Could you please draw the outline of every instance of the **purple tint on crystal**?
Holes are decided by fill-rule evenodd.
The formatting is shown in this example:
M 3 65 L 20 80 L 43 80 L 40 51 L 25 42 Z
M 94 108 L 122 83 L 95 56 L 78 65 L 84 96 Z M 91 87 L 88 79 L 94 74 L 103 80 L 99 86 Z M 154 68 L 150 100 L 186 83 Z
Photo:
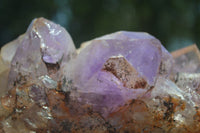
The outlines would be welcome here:
M 77 56 L 66 69 L 66 79 L 73 81 L 73 85 L 77 88 L 77 93 L 72 96 L 82 97 L 78 100 L 93 106 L 96 111 L 101 113 L 104 116 L 106 116 L 112 112 L 132 99 L 137 99 L 142 96 L 153 86 L 154 86 L 159 75 L 159 71 L 161 63 L 162 57 L 162 46 L 159 40 L 158 40 L 146 33 L 141 33 L 133 32 L 133 38 L 131 38 L 131 32 L 123 34 L 127 32 L 118 32 L 113 34 L 104 36 L 91 41 L 85 46 L 80 49 L 80 52 Z M 118 60 L 117 64 L 113 63 L 116 61 L 107 62 L 110 58 Z M 111 65 L 111 67 L 104 70 L 104 64 Z M 121 64 L 124 63 L 124 65 L 115 66 L 118 64 Z M 114 74 L 118 71 L 118 75 Z M 108 100 L 104 100 L 104 99 L 112 98 Z
M 59 25 L 55 24 L 52 22 L 43 18 L 39 18 L 34 20 L 33 20 L 23 38 L 17 49 L 16 53 L 13 59 L 11 64 L 11 68 L 9 76 L 10 80 L 9 81 L 9 86 L 12 86 L 14 82 L 17 82 L 20 78 L 24 79 L 24 81 L 20 81 L 22 84 L 22 82 L 26 82 L 27 78 L 31 78 L 33 80 L 39 77 L 40 76 L 47 75 L 49 74 L 47 69 L 46 63 L 50 64 L 54 64 L 59 63 L 61 66 L 64 62 L 65 64 L 75 52 L 75 47 L 71 38 L 67 31 Z
M 159 42 L 154 41 L 152 44 L 151 41 L 140 41 L 136 42 L 137 46 L 136 44 L 135 47 L 131 48 L 133 49 L 130 55 L 129 53 L 126 58 L 127 58 L 136 69 L 137 71 L 146 77 L 149 84 L 153 86 L 157 75 L 161 60 L 161 52 L 160 47 L 156 47 L 155 45 L 156 43 L 159 44 Z
M 117 111 L 118 108 L 123 105 L 129 100 L 138 98 L 138 97 L 143 95 L 146 90 L 144 89 L 139 89 L 135 90 L 133 89 L 129 89 L 123 86 L 123 85 L 115 76 L 108 72 L 100 71 L 95 74 L 94 75 L 83 87 L 79 87 L 78 91 L 79 95 L 79 100 L 84 103 L 86 103 L 93 106 L 94 110 L 100 113 L 105 117 L 111 113 L 112 112 Z
M 91 78 L 93 74 L 101 70 L 103 65 L 106 61 L 106 60 L 112 56 L 119 56 L 121 55 L 125 57 L 129 63 L 133 65 L 133 66 L 147 81 L 149 85 L 154 85 L 157 75 L 159 71 L 159 65 L 160 67 L 162 53 L 161 50 L 161 46 L 160 42 L 156 39 L 152 39 L 153 37 L 150 39 L 139 39 L 131 41 L 127 40 L 109 39 L 108 40 L 104 39 L 95 40 L 91 41 L 90 45 L 89 45 L 82 49 L 76 60 L 76 64 L 73 69 L 75 69 L 75 72 L 73 73 L 75 80 L 81 84 L 82 85 L 86 82 Z M 134 36 L 137 33 L 133 32 Z M 112 35 L 119 34 L 117 33 L 116 33 Z M 142 33 L 145 34 L 146 37 L 146 33 Z M 135 36 L 132 38 L 134 39 Z
M 43 18 L 39 18 L 39 19 L 34 20 L 29 28 L 29 30 L 34 30 L 40 38 L 40 47 L 42 51 L 43 60 L 47 63 L 55 64 L 59 62 L 63 57 L 67 58 L 67 56 L 70 53 L 75 51 L 75 46 L 74 48 L 73 42 L 70 36 L 63 27 L 47 20 Z

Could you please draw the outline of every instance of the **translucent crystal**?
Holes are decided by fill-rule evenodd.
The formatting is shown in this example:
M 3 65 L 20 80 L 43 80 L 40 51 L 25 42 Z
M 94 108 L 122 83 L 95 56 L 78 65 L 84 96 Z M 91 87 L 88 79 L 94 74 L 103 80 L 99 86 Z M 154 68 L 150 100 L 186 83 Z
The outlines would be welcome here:
M 170 60 L 170 55 L 164 48 L 158 40 L 152 36 L 146 33 L 134 32 L 129 32 L 121 31 L 95 39 L 85 44 L 79 49 L 79 53 L 76 58 L 72 62 L 70 67 L 66 67 L 66 80 L 72 80 L 79 94 L 78 96 L 81 101 L 84 101 L 94 106 L 94 109 L 100 112 L 105 116 L 114 111 L 120 106 L 121 106 L 131 99 L 136 99 L 140 97 L 146 93 L 150 88 L 154 86 L 158 76 L 160 73 L 162 76 L 160 69 L 166 60 L 162 60 L 165 59 Z M 168 70 L 165 74 L 169 74 Z
M 175 62 L 174 71 L 179 72 L 184 72 L 195 73 L 199 73 L 200 71 L 200 52 L 197 46 L 196 45 L 192 45 L 190 46 L 185 48 L 172 52 L 173 58 L 174 56 Z
M 98 38 L 97 38 L 85 44 L 84 43 L 77 58 L 79 64 L 74 67 L 82 67 L 84 69 L 73 68 L 80 71 L 75 72 L 74 75 L 80 75 L 76 78 L 79 78 L 81 83 L 82 81 L 84 84 L 86 79 L 87 80 L 97 71 L 101 69 L 103 65 L 109 57 L 114 56 L 119 56 L 121 55 L 125 57 L 131 65 L 133 65 L 138 72 L 143 76 L 145 77 L 148 83 L 148 84 L 153 85 L 156 79 L 156 75 L 158 74 L 159 69 L 162 55 L 166 55 L 164 49 L 159 41 L 155 38 L 147 33 L 128 32 L 120 31 L 122 32 L 118 32 Z M 86 66 L 85 62 L 90 64 L 87 64 L 88 67 L 83 67 L 81 66 Z M 90 55 L 91 53 L 93 56 L 92 58 Z M 82 73 L 81 75 L 75 73 Z M 150 69 L 151 71 L 148 70 Z
M 11 62 L 16 52 L 18 46 L 21 42 L 24 36 L 22 34 L 19 38 L 7 44 L 3 47 L 1 48 L 0 55 L 0 96 L 4 94 L 7 90 L 8 79 L 8 75 L 10 70 L 11 64 Z
M 66 31 L 65 29 L 58 25 L 43 18 L 40 18 L 38 19 L 33 20 L 23 38 L 20 42 L 15 55 L 12 61 L 11 72 L 10 70 L 9 81 L 9 88 L 10 88 L 17 83 L 15 82 L 22 84 L 28 80 L 32 79 L 33 80 L 41 76 L 48 75 L 55 79 L 57 79 L 58 78 L 56 74 L 62 64 L 68 61 L 71 57 L 71 55 L 75 53 L 75 48 L 72 40 L 70 36 Z

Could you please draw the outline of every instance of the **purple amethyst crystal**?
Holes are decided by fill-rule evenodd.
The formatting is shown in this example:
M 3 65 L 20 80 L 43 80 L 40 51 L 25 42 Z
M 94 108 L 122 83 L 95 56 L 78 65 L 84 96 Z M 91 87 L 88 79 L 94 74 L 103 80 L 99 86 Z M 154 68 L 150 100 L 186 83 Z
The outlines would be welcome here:
M 141 97 L 149 90 L 154 87 L 156 81 L 160 74 L 160 69 L 165 62 L 167 57 L 172 57 L 164 48 L 161 44 L 159 40 L 152 36 L 146 33 L 136 32 L 131 32 L 121 31 L 95 39 L 83 45 L 80 52 L 77 56 L 66 69 L 66 80 L 72 80 L 77 89 L 79 101 L 85 101 L 93 106 L 95 110 L 101 112 L 103 116 L 107 116 L 110 113 L 117 110 L 120 106 L 124 105 L 127 101 Z M 168 58 L 167 60 L 172 60 L 172 58 Z M 170 66 L 172 64 L 167 64 Z M 171 73 L 167 73 L 168 75 Z
M 75 47 L 72 40 L 70 36 L 66 31 L 65 29 L 58 25 L 43 18 L 38 18 L 40 19 L 34 19 L 30 25 L 28 29 L 18 47 L 15 55 L 13 59 L 11 64 L 11 68 L 9 78 L 9 86 L 11 86 L 17 82 L 21 82 L 21 84 L 22 84 L 28 80 L 32 79 L 33 80 L 41 76 L 46 75 L 51 75 L 53 70 L 53 73 L 58 70 L 61 65 L 66 62 L 71 58 L 70 56 L 75 53 Z M 55 79 L 58 77 L 54 77 Z

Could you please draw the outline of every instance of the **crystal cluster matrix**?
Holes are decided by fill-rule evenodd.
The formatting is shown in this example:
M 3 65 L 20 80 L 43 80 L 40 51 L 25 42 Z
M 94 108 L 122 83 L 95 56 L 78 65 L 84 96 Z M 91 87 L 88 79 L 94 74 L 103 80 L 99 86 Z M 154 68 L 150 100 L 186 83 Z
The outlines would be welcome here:
M 0 133 L 200 133 L 200 53 L 196 45 L 192 45 L 188 47 L 169 53 L 162 45 L 159 40 L 147 33 L 143 32 L 136 32 L 120 31 L 97 38 L 82 44 L 80 48 L 76 50 L 73 42 L 67 31 L 59 25 L 43 18 L 39 18 L 33 20 L 26 32 L 15 40 L 7 44 L 1 48 L 0 57 Z

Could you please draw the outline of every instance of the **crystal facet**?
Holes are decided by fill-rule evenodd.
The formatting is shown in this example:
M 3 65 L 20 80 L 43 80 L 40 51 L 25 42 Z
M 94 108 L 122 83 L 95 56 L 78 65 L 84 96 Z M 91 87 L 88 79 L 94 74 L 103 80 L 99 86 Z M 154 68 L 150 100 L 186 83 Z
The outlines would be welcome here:
M 178 50 L 174 52 L 172 52 L 172 54 L 175 60 L 175 68 L 174 66 L 175 71 L 180 72 L 196 73 L 200 73 L 200 53 L 196 45 L 191 45 L 191 46 Z

